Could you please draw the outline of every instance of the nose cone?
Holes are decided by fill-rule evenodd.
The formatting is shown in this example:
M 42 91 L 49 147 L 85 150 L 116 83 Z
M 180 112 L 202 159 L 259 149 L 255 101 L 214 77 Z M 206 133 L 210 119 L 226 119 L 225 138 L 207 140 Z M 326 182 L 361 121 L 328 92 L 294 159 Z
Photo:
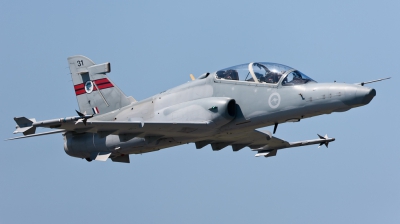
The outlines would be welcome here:
M 358 96 L 362 97 L 361 103 L 364 105 L 368 104 L 376 95 L 376 90 L 374 89 L 364 89 L 362 90 L 358 90 L 356 94 L 356 95 L 360 95 Z
M 354 87 L 349 87 L 346 92 L 348 97 L 343 102 L 347 105 L 352 107 L 356 107 L 365 105 L 369 103 L 376 95 L 376 90 L 362 86 L 352 86 Z

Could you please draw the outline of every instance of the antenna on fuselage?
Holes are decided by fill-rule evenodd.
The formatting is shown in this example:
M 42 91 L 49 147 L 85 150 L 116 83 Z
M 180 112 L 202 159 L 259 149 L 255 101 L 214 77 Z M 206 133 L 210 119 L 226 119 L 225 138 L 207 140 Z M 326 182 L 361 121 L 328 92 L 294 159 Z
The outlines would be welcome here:
M 278 126 L 278 123 L 275 123 L 274 128 L 273 134 L 275 134 L 276 131 Z

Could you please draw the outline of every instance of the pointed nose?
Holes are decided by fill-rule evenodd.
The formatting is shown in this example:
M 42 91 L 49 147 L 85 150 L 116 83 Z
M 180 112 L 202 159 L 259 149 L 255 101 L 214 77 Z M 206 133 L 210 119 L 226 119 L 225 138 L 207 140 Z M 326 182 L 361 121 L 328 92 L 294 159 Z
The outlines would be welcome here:
M 343 102 L 348 105 L 352 107 L 362 106 L 368 104 L 376 95 L 376 90 L 362 86 L 353 86 L 347 88 L 347 96 L 345 100 Z

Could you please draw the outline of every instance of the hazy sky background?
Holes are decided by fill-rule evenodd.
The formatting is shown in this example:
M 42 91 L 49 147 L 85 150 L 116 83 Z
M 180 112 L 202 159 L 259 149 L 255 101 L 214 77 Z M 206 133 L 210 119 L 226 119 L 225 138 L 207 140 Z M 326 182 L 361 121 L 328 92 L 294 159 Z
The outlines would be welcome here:
M 14 141 L 0 141 L 0 223 L 264 223 L 399 223 L 400 217 L 399 83 L 400 45 L 400 1 L 336 1 L 329 3 L 318 1 L 151 1 L 142 2 L 114 1 L 1 1 L 0 8 L 1 114 L 1 139 L 12 137 L 15 125 L 13 117 L 22 116 L 39 120 L 73 116 L 78 108 L 66 58 L 78 54 L 85 55 L 97 63 L 112 62 L 112 71 L 109 76 L 125 93 L 141 100 L 190 80 L 189 74 L 198 75 L 238 64 L 255 61 L 267 61 L 285 64 L 298 69 L 318 82 L 339 82 L 354 83 L 392 76 L 391 80 L 368 85 L 377 90 L 377 95 L 369 105 L 342 113 L 321 116 L 279 126 L 276 136 L 289 141 L 313 139 L 326 134 L 337 139 L 326 148 L 311 146 L 281 150 L 275 158 L 254 158 L 255 153 L 246 148 L 234 153 L 229 147 L 214 153 L 209 145 L 199 151 L 191 144 L 131 157 L 131 163 L 92 162 L 70 157 L 64 153 L 62 135 L 58 134 Z

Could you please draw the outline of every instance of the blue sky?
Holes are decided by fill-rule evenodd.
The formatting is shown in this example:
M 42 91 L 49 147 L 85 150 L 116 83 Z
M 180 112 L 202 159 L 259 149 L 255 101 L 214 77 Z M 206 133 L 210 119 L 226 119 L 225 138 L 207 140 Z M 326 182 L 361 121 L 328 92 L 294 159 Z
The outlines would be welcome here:
M 144 3 L 125 1 L 2 1 L 0 9 L 0 53 L 3 87 L 0 91 L 2 97 L 0 133 L 3 139 L 11 137 L 15 126 L 13 117 L 22 116 L 46 119 L 74 116 L 77 105 L 66 58 L 78 54 L 86 55 L 97 63 L 112 62 L 112 71 L 109 76 L 125 93 L 140 100 L 190 80 L 189 74 L 198 75 L 238 64 L 255 61 L 267 61 L 285 64 L 298 69 L 318 82 L 339 82 L 354 83 L 392 76 L 391 80 L 372 84 L 378 94 L 369 105 L 342 113 L 334 113 L 279 126 L 276 136 L 291 141 L 317 138 L 316 134 L 327 134 L 338 139 L 329 145 L 329 149 L 312 146 L 282 150 L 273 158 L 256 158 L 248 148 L 233 153 L 229 147 L 214 153 L 209 146 L 199 150 L 192 144 L 167 149 L 152 153 L 131 156 L 131 163 L 91 162 L 70 157 L 64 153 L 62 135 L 53 135 L 14 141 L 2 141 L 0 148 L 0 223 L 85 223 L 89 222 L 104 223 L 245 223 L 396 223 L 400 220 L 399 137 L 399 92 L 397 71 L 400 59 L 399 1 L 338 1 L 334 2 L 308 1 L 197 1 L 149 1 Z

